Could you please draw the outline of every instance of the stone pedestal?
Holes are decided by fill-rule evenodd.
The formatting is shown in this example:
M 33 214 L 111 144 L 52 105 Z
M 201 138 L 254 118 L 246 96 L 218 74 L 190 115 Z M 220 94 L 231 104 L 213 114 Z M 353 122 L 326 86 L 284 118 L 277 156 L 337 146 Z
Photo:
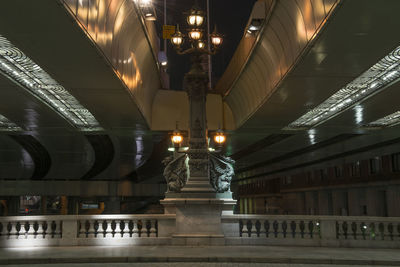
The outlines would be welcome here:
M 176 230 L 172 237 L 172 245 L 224 245 L 225 243 L 224 237 L 222 229 L 221 218 L 221 214 L 232 214 L 236 201 L 231 198 L 230 193 L 225 193 L 220 196 L 217 196 L 221 194 L 211 193 L 194 193 L 196 192 L 187 193 L 181 192 L 183 193 L 167 193 L 165 199 L 160 202 L 164 205 L 166 214 L 176 214 Z

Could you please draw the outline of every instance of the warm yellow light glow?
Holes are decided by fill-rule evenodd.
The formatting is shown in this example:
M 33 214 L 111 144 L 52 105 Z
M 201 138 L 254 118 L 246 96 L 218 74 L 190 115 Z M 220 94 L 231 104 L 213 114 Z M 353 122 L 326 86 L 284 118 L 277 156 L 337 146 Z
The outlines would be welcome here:
M 171 139 L 173 143 L 177 145 L 178 144 L 179 144 L 183 141 L 183 137 L 178 133 L 174 133 Z
M 195 27 L 201 26 L 204 20 L 204 17 L 200 15 L 190 15 L 188 18 L 188 24 L 191 26 L 197 26 Z
M 194 40 L 199 40 L 201 38 L 202 34 L 199 30 L 196 29 L 189 32 L 189 37 Z
M 223 144 L 226 140 L 226 138 L 224 134 L 222 133 L 217 133 L 214 137 L 214 141 L 218 144 Z
M 203 41 L 199 41 L 198 44 L 198 48 L 202 49 L 203 48 L 205 47 L 205 43 Z
M 219 36 L 212 36 L 211 39 L 211 43 L 212 41 L 213 45 L 218 46 L 222 44 L 222 38 Z
M 180 46 L 183 42 L 183 38 L 180 36 L 173 36 L 171 39 L 171 43 L 172 41 L 173 45 Z

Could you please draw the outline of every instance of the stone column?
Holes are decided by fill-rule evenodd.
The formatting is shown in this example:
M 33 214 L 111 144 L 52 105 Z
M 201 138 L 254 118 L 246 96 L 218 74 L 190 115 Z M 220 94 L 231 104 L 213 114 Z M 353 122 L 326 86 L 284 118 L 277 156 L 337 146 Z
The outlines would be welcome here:
M 225 241 L 222 229 L 221 218 L 222 214 L 232 213 L 233 207 L 236 201 L 232 200 L 232 192 L 218 193 L 211 184 L 209 175 L 210 157 L 208 151 L 207 128 L 206 114 L 207 76 L 202 69 L 200 63 L 200 54 L 194 54 L 192 58 L 193 62 L 191 70 L 185 75 L 184 82 L 184 87 L 188 94 L 190 107 L 189 136 L 189 149 L 187 153 L 189 160 L 188 164 L 189 174 L 184 186 L 179 190 L 169 187 L 172 191 L 168 191 L 164 200 L 161 201 L 165 208 L 166 213 L 176 213 L 176 223 L 172 243 L 174 245 L 223 245 Z M 167 165 L 166 169 L 171 175 L 170 179 L 175 179 L 181 174 L 186 172 L 187 168 L 183 172 L 182 163 L 179 165 Z
M 184 87 L 188 94 L 190 111 L 189 120 L 189 148 L 188 152 L 189 158 L 189 167 L 190 175 L 188 180 L 181 192 L 202 192 L 213 193 L 215 191 L 210 184 L 209 180 L 208 157 L 208 144 L 206 112 L 206 102 L 208 79 L 207 75 L 203 70 L 200 64 L 201 60 L 200 55 L 196 54 L 192 58 L 193 63 L 190 71 L 184 76 Z

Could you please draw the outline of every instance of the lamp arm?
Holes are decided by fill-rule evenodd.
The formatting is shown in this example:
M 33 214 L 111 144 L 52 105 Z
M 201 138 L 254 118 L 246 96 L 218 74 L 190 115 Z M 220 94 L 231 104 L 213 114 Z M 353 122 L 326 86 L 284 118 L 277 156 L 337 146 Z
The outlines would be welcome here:
M 209 51 L 209 50 L 202 48 L 194 48 L 194 47 L 183 50 L 179 47 L 175 47 L 175 50 L 178 55 L 182 55 L 196 53 L 212 55 L 215 55 L 217 53 L 217 49 L 215 49 L 215 48 Z

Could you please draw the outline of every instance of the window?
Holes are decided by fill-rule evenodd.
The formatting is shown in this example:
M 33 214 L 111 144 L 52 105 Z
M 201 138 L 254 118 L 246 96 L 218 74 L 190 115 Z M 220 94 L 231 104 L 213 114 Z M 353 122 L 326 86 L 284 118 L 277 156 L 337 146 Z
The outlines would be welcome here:
M 283 180 L 283 184 L 286 185 L 288 185 L 292 183 L 292 179 L 291 176 L 285 176 Z
M 360 161 L 357 161 L 353 163 L 350 166 L 350 175 L 353 177 L 359 177 L 360 175 Z
M 327 169 L 321 169 L 320 171 L 320 175 L 321 181 L 323 181 L 327 179 L 328 177 Z
M 339 177 L 343 177 L 343 167 L 341 166 L 335 166 L 335 174 L 337 178 Z
M 374 157 L 376 158 L 373 158 L 369 160 L 370 174 L 375 174 L 379 172 L 380 172 L 381 168 L 381 164 L 380 159 L 379 157 Z
M 392 159 L 392 170 L 395 172 L 399 172 L 400 170 L 400 153 L 396 153 L 391 155 Z

